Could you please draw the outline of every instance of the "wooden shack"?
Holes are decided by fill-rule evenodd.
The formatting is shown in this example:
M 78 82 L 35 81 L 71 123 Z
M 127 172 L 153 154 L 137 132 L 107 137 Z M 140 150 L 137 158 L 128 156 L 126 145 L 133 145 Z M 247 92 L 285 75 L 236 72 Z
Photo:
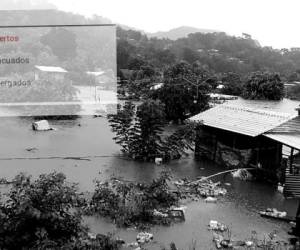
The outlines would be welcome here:
M 43 66 L 35 65 L 34 74 L 34 79 L 37 80 L 47 80 L 52 81 L 50 80 L 62 81 L 65 79 L 65 75 L 67 72 L 66 70 L 60 67 L 54 66 Z
M 229 168 L 255 167 L 261 169 L 265 177 L 275 181 L 279 181 L 286 170 L 282 164 L 283 158 L 283 148 L 284 144 L 280 141 L 264 134 L 294 119 L 296 115 L 289 114 L 230 105 L 226 104 L 222 104 L 208 110 L 189 119 L 193 121 L 199 122 L 195 146 L 195 154 L 196 158 L 206 158 L 214 161 L 219 164 Z

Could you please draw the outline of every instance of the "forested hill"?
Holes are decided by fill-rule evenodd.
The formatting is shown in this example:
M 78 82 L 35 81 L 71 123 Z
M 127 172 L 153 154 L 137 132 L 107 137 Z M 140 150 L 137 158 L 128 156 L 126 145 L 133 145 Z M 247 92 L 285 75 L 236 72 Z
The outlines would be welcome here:
M 161 31 L 153 33 L 147 33 L 147 37 L 168 38 L 174 40 L 176 40 L 180 38 L 187 37 L 189 34 L 194 33 L 200 33 L 198 32 L 205 33 L 210 33 L 217 32 L 216 30 L 206 29 L 202 29 L 186 26 L 180 26 L 182 27 L 175 28 L 168 31 Z
M 250 35 L 245 34 L 241 37 L 230 36 L 223 32 L 207 33 L 193 33 L 184 38 L 180 38 L 176 40 L 151 38 L 139 31 L 123 29 L 119 26 L 117 30 L 118 40 L 118 69 L 140 69 L 141 66 L 149 66 L 158 71 L 162 72 L 164 68 L 172 64 L 183 60 L 189 63 L 197 62 L 207 69 L 216 73 L 233 72 L 244 74 L 255 71 L 266 71 L 277 72 L 291 80 L 299 80 L 300 64 L 300 50 L 296 49 L 289 50 L 285 49 L 278 50 L 270 47 L 261 47 L 258 42 L 252 39 Z M 112 23 L 109 19 L 98 16 L 87 18 L 81 15 L 55 10 L 33 10 L 31 11 L 0 11 L 0 25 L 14 25 L 18 24 L 22 25 L 43 24 L 80 24 L 103 23 Z
M 165 39 L 149 38 L 139 32 L 130 30 L 123 30 L 119 27 L 118 32 L 118 64 L 119 68 L 137 69 L 141 66 L 149 64 L 156 68 L 162 68 L 177 61 L 183 60 L 189 63 L 193 63 L 198 62 L 205 68 L 217 73 L 234 72 L 244 74 L 255 71 L 265 71 L 278 72 L 283 76 L 296 80 L 300 66 L 300 50 L 296 49 L 284 49 L 278 50 L 271 47 L 263 47 L 249 35 L 245 34 L 241 37 L 230 36 L 223 32 L 215 33 L 197 33 L 189 34 L 188 37 L 175 40 Z

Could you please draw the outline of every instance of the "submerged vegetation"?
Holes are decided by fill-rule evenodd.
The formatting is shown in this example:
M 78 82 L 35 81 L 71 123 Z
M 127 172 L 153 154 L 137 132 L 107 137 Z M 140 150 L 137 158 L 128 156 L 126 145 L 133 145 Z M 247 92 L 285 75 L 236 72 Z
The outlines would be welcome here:
M 60 173 L 53 173 L 45 175 L 41 175 L 35 181 L 29 176 L 22 174 L 17 175 L 12 182 L 12 186 L 9 192 L 1 197 L 0 210 L 0 221 L 1 225 L 0 232 L 0 248 L 8 250 L 25 249 L 96 249 L 94 248 L 116 250 L 119 248 L 117 243 L 111 236 L 99 235 L 94 238 L 89 237 L 89 232 L 87 227 L 83 225 L 82 218 L 82 214 L 79 208 L 83 205 L 84 201 L 82 195 L 77 191 L 77 184 L 67 183 L 64 174 Z
M 164 171 L 159 177 L 148 184 L 140 183 L 136 183 L 115 179 L 103 182 L 100 181 L 96 181 L 96 187 L 92 197 L 86 209 L 86 213 L 107 217 L 113 220 L 117 225 L 126 227 L 133 226 L 139 226 L 149 224 L 158 224 L 169 225 L 171 222 L 170 218 L 166 217 L 161 217 L 158 219 L 152 211 L 159 210 L 163 210 L 165 211 L 169 209 L 173 206 L 177 206 L 179 202 L 180 196 L 179 194 L 172 191 L 169 186 L 170 177 L 169 173 Z
M 106 235 L 90 233 L 89 229 L 83 224 L 83 214 L 110 218 L 113 222 L 122 227 L 148 228 L 154 225 L 169 225 L 176 220 L 172 217 L 170 211 L 178 211 L 183 208 L 178 208 L 182 200 L 194 197 L 203 197 L 224 195 L 226 190 L 220 187 L 220 183 L 214 183 L 205 179 L 199 179 L 194 181 L 184 180 L 174 181 L 168 171 L 162 171 L 160 176 L 148 183 L 131 182 L 114 178 L 108 181 L 96 181 L 96 187 L 90 198 L 78 192 L 77 185 L 66 181 L 66 177 L 61 173 L 42 174 L 35 181 L 29 176 L 22 174 L 17 175 L 10 183 L 11 187 L 7 194 L 2 194 L 0 206 L 0 220 L 1 224 L 0 235 L 0 249 L 64 249 L 68 250 L 77 249 L 87 250 L 91 249 L 118 250 L 124 244 L 129 247 L 139 247 L 143 249 L 149 249 L 146 244 L 150 242 L 142 237 L 154 237 L 149 233 L 139 233 L 136 242 L 127 244 L 124 240 L 116 238 L 111 234 Z M 265 249 L 278 249 L 275 247 L 291 247 L 288 243 L 277 239 L 275 231 L 263 239 L 253 231 L 252 236 L 244 240 L 234 240 L 231 236 L 231 229 L 211 220 L 209 230 L 213 231 L 213 237 L 217 247 L 229 247 L 238 246 L 244 249 L 255 246 Z M 194 240 L 188 249 L 197 249 L 198 244 Z M 174 243 L 170 243 L 170 250 L 178 249 Z
M 144 227 L 160 224 L 161 225 L 169 225 L 173 222 L 184 220 L 184 208 L 180 205 L 193 201 L 197 201 L 202 198 L 206 198 L 205 202 L 216 202 L 217 197 L 225 195 L 227 193 L 226 189 L 222 187 L 220 182 L 215 183 L 204 178 L 193 181 L 187 179 L 181 180 L 174 180 L 169 171 L 163 170 L 157 178 L 148 183 L 131 182 L 115 178 L 105 181 L 96 180 L 96 187 L 91 199 L 87 203 L 84 210 L 87 215 L 96 215 L 109 218 L 117 225 L 121 227 L 133 227 L 131 226 Z

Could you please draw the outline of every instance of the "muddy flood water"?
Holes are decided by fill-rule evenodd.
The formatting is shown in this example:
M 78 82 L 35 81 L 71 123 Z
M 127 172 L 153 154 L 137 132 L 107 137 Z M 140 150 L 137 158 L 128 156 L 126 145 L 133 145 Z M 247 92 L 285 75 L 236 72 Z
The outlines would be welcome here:
M 225 170 L 209 162 L 195 161 L 192 154 L 188 157 L 172 162 L 166 166 L 158 166 L 154 164 L 135 162 L 120 157 L 119 148 L 112 139 L 113 135 L 105 118 L 82 117 L 75 120 L 50 121 L 50 124 L 57 130 L 45 132 L 34 132 L 31 128 L 32 118 L 0 118 L 0 177 L 11 179 L 18 173 L 23 172 L 36 176 L 42 173 L 57 171 L 65 173 L 69 181 L 78 182 L 82 191 L 92 191 L 94 187 L 93 179 L 106 179 L 112 176 L 120 176 L 128 180 L 149 181 L 155 177 L 165 168 L 169 168 L 175 178 L 188 177 L 194 179 L 200 176 L 205 176 Z M 206 229 L 210 219 L 218 220 L 230 226 L 232 230 L 232 237 L 236 239 L 245 239 L 251 236 L 251 231 L 255 230 L 261 238 L 275 229 L 280 238 L 286 239 L 290 227 L 289 223 L 262 218 L 258 215 L 258 211 L 271 207 L 286 211 L 291 215 L 296 214 L 297 200 L 288 200 L 271 185 L 253 182 L 246 182 L 234 179 L 229 175 L 225 175 L 212 180 L 232 184 L 226 187 L 229 194 L 219 199 L 217 203 L 206 203 L 202 201 L 186 204 L 186 221 L 169 227 L 156 226 L 149 231 L 154 234 L 154 241 L 146 248 L 151 249 L 161 249 L 161 246 L 168 246 L 170 242 L 175 242 L 178 248 L 187 250 L 192 241 L 196 239 L 197 249 L 215 249 L 212 240 L 212 233 Z M 112 232 L 122 238 L 127 242 L 133 242 L 138 232 L 133 229 L 119 229 L 107 220 L 93 217 L 87 217 L 86 222 L 94 233 L 101 233 Z

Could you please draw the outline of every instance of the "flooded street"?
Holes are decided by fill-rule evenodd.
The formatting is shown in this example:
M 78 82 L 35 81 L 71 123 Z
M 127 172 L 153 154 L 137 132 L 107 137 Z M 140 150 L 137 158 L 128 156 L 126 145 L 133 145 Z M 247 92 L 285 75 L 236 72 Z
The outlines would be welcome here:
M 154 164 L 136 162 L 125 159 L 120 155 L 119 148 L 112 139 L 113 135 L 105 118 L 84 117 L 73 120 L 49 121 L 51 125 L 58 130 L 45 132 L 36 132 L 31 129 L 32 118 L 1 118 L 0 127 L 0 170 L 1 176 L 10 179 L 21 172 L 37 176 L 42 173 L 57 171 L 65 173 L 69 181 L 78 182 L 81 191 L 92 191 L 94 187 L 93 179 L 106 179 L 112 176 L 122 177 L 127 180 L 150 181 L 155 177 L 165 168 L 170 169 L 175 178 L 187 177 L 194 179 L 199 176 L 207 176 L 225 169 L 209 162 L 195 161 L 192 154 L 188 157 L 172 162 L 166 166 L 158 166 Z M 261 238 L 272 231 L 277 230 L 279 237 L 286 239 L 287 232 L 290 228 L 289 224 L 259 217 L 258 211 L 271 207 L 275 207 L 279 210 L 287 211 L 289 215 L 295 215 L 297 204 L 296 200 L 286 200 L 281 193 L 277 192 L 276 188 L 266 184 L 251 182 L 244 182 L 233 178 L 229 175 L 215 177 L 213 181 L 232 184 L 224 187 L 228 189 L 228 194 L 224 197 L 220 198 L 217 203 L 206 203 L 202 200 L 187 204 L 186 215 L 186 221 L 169 227 L 154 227 L 151 231 L 154 235 L 154 241 L 149 249 L 161 249 L 161 245 L 168 246 L 171 241 L 175 242 L 177 247 L 187 249 L 192 240 L 196 240 L 198 249 L 214 249 L 211 232 L 207 230 L 207 225 L 211 219 L 220 221 L 230 226 L 232 231 L 232 237 L 238 239 L 244 239 L 251 236 L 251 231 L 255 230 Z M 138 231 L 131 229 L 118 229 L 109 221 L 99 218 L 90 217 L 85 220 L 95 233 L 113 232 L 128 242 L 134 241 Z

